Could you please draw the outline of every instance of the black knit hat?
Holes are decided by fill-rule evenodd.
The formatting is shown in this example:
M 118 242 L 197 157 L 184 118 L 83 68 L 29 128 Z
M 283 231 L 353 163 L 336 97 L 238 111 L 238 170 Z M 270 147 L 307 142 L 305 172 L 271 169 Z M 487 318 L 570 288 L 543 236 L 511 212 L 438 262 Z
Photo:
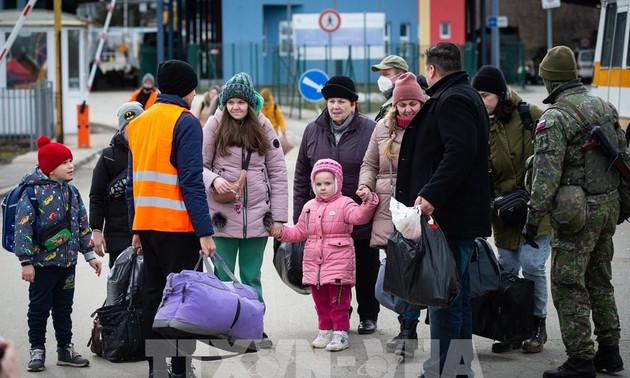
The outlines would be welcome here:
M 161 93 L 176 95 L 183 98 L 195 89 L 198 85 L 197 75 L 193 67 L 184 61 L 176 60 L 168 60 L 160 64 L 158 68 L 157 79 L 158 88 Z
M 356 92 L 355 84 L 349 77 L 343 76 L 333 76 L 328 80 L 324 86 L 321 91 L 323 96 L 326 100 L 330 98 L 343 98 L 355 102 L 358 100 L 358 95 Z
M 478 91 L 482 91 L 495 94 L 502 98 L 506 97 L 507 91 L 507 85 L 503 73 L 497 68 L 493 66 L 487 65 L 480 68 L 475 75 L 472 81 L 472 86 Z

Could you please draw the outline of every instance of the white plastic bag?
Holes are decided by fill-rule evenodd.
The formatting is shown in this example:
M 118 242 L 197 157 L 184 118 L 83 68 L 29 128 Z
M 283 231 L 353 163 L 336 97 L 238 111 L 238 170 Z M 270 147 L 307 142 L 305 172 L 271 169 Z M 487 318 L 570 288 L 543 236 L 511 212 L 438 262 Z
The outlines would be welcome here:
M 407 207 L 392 197 L 389 206 L 392 217 L 392 221 L 395 227 L 405 238 L 416 242 L 420 242 L 421 232 L 421 211 L 419 207 Z

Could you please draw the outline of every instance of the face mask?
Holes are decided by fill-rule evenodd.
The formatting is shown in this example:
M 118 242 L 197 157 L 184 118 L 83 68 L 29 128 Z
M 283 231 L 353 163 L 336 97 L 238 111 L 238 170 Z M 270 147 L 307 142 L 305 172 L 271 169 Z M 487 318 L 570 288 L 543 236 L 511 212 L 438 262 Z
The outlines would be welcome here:
M 378 87 L 381 92 L 385 92 L 393 88 L 393 84 L 392 81 L 388 78 L 384 76 L 379 76 L 379 77 L 377 81 Z

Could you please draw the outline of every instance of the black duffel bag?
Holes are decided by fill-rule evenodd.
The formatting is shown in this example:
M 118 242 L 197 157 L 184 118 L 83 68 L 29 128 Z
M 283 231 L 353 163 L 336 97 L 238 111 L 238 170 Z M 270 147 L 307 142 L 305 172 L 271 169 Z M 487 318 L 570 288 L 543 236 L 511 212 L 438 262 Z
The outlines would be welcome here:
M 92 334 L 88 344 L 92 352 L 112 362 L 120 362 L 139 361 L 145 359 L 145 341 L 143 333 L 143 319 L 142 310 L 134 301 L 134 290 L 131 290 L 129 300 L 122 303 L 104 306 L 96 310 L 92 315 L 96 315 L 93 326 Z M 130 257 L 129 264 L 131 268 L 128 272 L 130 281 L 128 286 L 135 287 L 137 277 L 136 273 L 138 257 L 134 252 Z
M 311 286 L 302 284 L 303 272 L 303 258 L 305 243 L 304 241 L 298 242 L 280 242 L 274 239 L 274 252 L 273 263 L 276 270 L 283 283 L 296 292 L 300 294 L 307 295 L 311 294 Z
M 96 310 L 97 318 L 101 328 L 102 357 L 112 362 L 118 362 L 139 361 L 145 359 L 145 344 L 142 332 L 143 317 L 142 316 L 142 310 L 130 304 L 128 305 L 121 304 L 102 307 Z
M 473 334 L 506 343 L 519 343 L 531 336 L 533 329 L 534 287 L 533 281 L 502 271 L 501 276 L 501 282 L 497 290 L 489 291 L 482 295 L 471 299 L 473 326 Z

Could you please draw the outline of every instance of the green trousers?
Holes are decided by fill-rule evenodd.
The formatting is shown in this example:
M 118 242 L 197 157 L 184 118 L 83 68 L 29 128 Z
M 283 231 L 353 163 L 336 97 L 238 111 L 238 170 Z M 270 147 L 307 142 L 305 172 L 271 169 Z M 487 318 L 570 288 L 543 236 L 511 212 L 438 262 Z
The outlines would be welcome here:
M 267 237 L 240 239 L 235 238 L 213 237 L 217 252 L 224 261 L 229 269 L 234 272 L 238 257 L 239 276 L 242 283 L 251 286 L 257 291 L 260 301 L 263 301 L 262 287 L 261 282 L 261 269 L 263 261 L 266 244 L 269 238 Z M 222 281 L 230 281 L 228 275 L 218 265 L 216 268 L 218 276 Z
M 591 314 L 594 325 L 594 333 L 599 344 L 607 346 L 618 345 L 620 337 L 620 323 L 614 295 L 611 264 L 614 254 L 613 237 L 619 212 L 618 200 L 614 200 L 603 204 L 588 204 L 586 226 L 578 232 L 570 234 L 554 229 L 552 244 L 551 273 L 551 291 L 554 304 L 557 309 L 562 337 L 568 357 L 591 360 L 595 354 L 594 342 L 591 337 Z

